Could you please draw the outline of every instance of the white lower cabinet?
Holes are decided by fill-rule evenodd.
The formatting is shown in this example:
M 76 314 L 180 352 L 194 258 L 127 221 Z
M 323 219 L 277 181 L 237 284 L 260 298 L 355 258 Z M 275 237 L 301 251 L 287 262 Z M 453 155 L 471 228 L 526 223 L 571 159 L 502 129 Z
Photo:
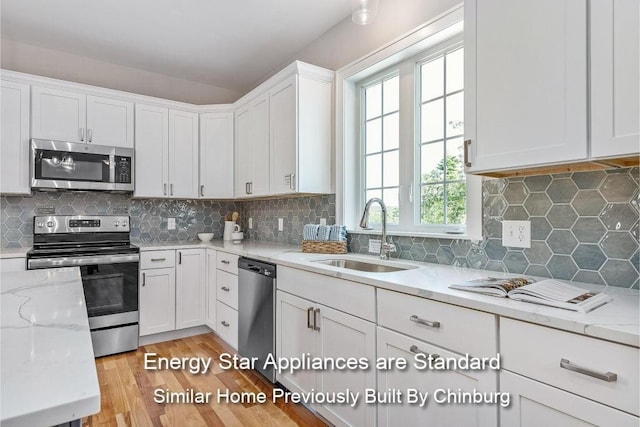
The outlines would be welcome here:
M 175 294 L 176 290 L 175 283 L 175 268 L 161 268 L 157 269 L 142 270 L 140 279 L 139 304 L 139 328 L 140 336 L 148 335 L 175 330 Z
M 636 427 L 640 424 L 638 418 L 626 413 L 593 401 L 522 376 L 503 370 L 500 375 L 500 388 L 511 393 L 511 403 L 509 407 L 501 409 L 501 425 L 511 427 L 568 426 L 574 427 L 583 426 L 614 426 L 619 427 L 632 426 Z
M 278 357 L 299 358 L 307 355 L 326 359 L 349 358 L 366 358 L 371 366 L 375 361 L 375 324 L 331 308 L 278 290 L 277 294 L 276 323 L 276 349 Z M 326 394 L 349 391 L 360 393 L 360 403 L 354 407 L 339 404 L 311 405 L 324 417 L 336 425 L 375 426 L 375 406 L 363 404 L 365 389 L 375 389 L 375 370 L 372 365 L 369 369 L 343 370 L 300 370 L 294 373 L 286 372 L 278 374 L 277 379 L 290 390 L 304 392 L 315 391 Z
M 216 330 L 218 335 L 222 337 L 225 341 L 235 349 L 238 347 L 238 311 L 217 300 L 216 305 L 217 326 Z
M 205 270 L 205 249 L 189 249 L 187 250 L 177 250 L 177 256 L 176 279 L 176 329 L 180 329 L 197 326 L 205 324 L 206 318 L 206 293 Z
M 493 370 L 440 370 L 418 369 L 413 363 L 417 353 L 436 355 L 446 358 L 461 358 L 460 354 L 453 353 L 433 345 L 377 326 L 377 357 L 389 360 L 403 359 L 408 362 L 407 369 L 402 369 L 378 370 L 377 390 L 381 393 L 398 390 L 402 392 L 402 404 L 391 402 L 378 404 L 378 426 L 415 426 L 419 425 L 438 426 L 497 426 L 500 397 L 494 398 L 498 402 L 490 404 L 454 403 L 449 396 L 450 391 L 456 394 L 459 390 L 470 393 L 478 392 L 488 396 L 496 396 L 497 386 L 497 372 Z M 408 390 L 415 390 L 413 397 L 428 393 L 424 406 L 415 401 L 409 402 Z

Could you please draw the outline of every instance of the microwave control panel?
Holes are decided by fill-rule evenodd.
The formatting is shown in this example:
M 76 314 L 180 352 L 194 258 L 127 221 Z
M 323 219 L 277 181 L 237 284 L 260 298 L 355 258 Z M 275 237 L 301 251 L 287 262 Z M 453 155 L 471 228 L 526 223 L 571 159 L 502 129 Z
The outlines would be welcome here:
M 131 183 L 132 173 L 132 169 L 131 164 L 132 158 L 127 156 L 115 156 L 115 183 Z

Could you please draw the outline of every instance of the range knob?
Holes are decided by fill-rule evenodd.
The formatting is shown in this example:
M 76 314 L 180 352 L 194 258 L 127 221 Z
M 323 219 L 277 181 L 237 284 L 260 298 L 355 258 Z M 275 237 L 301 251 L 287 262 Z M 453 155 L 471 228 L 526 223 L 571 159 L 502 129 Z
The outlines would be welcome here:
M 119 221 L 114 221 L 114 226 L 117 227 L 121 224 L 120 223 Z
M 38 224 L 36 224 L 38 228 L 43 228 L 45 224 L 44 222 L 40 221 L 38 222 L 36 223 Z
M 126 227 L 128 225 L 127 222 L 128 221 L 122 221 L 121 225 L 124 227 Z
M 48 226 L 46 227 L 52 227 L 54 226 L 54 222 L 52 221 L 48 221 L 46 225 Z

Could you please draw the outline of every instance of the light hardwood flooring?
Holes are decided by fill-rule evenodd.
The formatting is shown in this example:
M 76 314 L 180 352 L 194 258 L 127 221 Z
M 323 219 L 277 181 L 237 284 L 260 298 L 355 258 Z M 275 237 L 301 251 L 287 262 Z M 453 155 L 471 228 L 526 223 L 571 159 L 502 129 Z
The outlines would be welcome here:
M 223 370 L 217 364 L 219 354 L 223 352 L 235 353 L 216 334 L 210 333 L 182 339 L 140 347 L 137 351 L 97 359 L 96 363 L 101 392 L 101 412 L 83 420 L 83 427 L 122 426 L 303 426 L 325 426 L 326 424 L 301 405 L 289 404 L 279 401 L 272 404 L 271 397 L 273 386 L 253 371 Z M 156 387 L 178 392 L 190 388 L 196 391 L 215 392 L 219 389 L 234 391 L 265 392 L 269 397 L 265 404 L 219 403 L 213 397 L 208 404 L 159 404 L 155 402 L 153 393 Z M 188 371 L 176 370 L 153 371 L 144 369 L 144 355 L 148 351 L 163 357 L 211 357 L 213 369 L 206 374 L 191 375 Z

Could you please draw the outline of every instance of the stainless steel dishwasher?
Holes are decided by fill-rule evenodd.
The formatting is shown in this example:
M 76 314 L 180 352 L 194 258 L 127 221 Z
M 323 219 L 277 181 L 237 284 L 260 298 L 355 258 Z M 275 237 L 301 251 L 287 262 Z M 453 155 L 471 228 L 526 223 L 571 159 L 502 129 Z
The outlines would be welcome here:
M 275 356 L 275 301 L 276 293 L 275 289 L 276 265 L 241 257 L 238 261 L 238 349 L 241 356 L 258 358 L 256 365 L 257 370 L 269 380 L 275 384 L 275 371 L 271 369 L 264 369 L 263 364 L 270 352 Z

